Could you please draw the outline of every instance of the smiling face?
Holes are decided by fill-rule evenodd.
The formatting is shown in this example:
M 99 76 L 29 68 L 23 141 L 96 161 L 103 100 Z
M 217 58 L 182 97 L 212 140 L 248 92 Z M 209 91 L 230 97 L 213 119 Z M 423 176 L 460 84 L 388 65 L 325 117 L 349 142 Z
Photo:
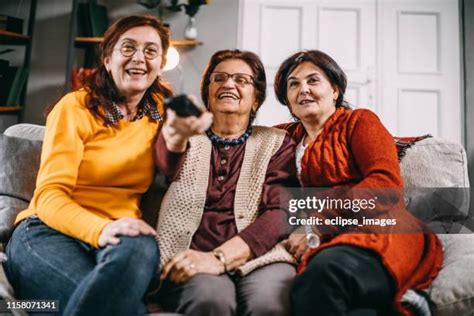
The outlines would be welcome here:
M 228 59 L 218 64 L 213 71 L 212 78 L 213 74 L 222 73 L 230 75 L 226 80 L 222 80 L 222 76 L 215 81 L 211 81 L 208 92 L 208 102 L 210 111 L 215 115 L 224 114 L 232 114 L 249 117 L 252 110 L 256 111 L 258 107 L 256 96 L 256 90 L 252 82 L 244 82 L 242 79 L 249 76 L 253 77 L 254 73 L 248 64 L 242 60 L 238 59 Z M 244 76 L 236 76 L 233 74 L 241 74 Z M 234 78 L 230 77 L 232 74 Z
M 128 98 L 134 96 L 141 97 L 161 73 L 162 53 L 162 47 L 161 40 L 156 30 L 149 26 L 141 26 L 129 29 L 125 33 L 121 35 L 114 47 L 112 53 L 104 59 L 104 64 L 107 70 L 111 75 L 120 95 Z M 151 59 L 146 57 L 155 56 L 157 52 L 157 57 Z M 132 54 L 134 47 L 136 52 Z M 132 55 L 127 57 L 123 55 Z
M 287 99 L 293 114 L 303 121 L 311 121 L 316 120 L 323 122 L 336 110 L 335 101 L 339 94 L 338 89 L 332 86 L 326 74 L 317 66 L 310 62 L 303 62 L 298 66 L 289 74 L 287 82 Z

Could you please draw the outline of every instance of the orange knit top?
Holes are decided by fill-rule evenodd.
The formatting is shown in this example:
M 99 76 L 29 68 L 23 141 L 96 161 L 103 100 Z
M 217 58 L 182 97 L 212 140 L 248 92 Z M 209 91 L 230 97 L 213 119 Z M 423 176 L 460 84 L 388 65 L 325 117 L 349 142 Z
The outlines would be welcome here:
M 35 214 L 48 226 L 64 234 L 83 241 L 98 248 L 98 239 L 104 226 L 115 219 L 126 217 L 138 218 L 142 216 L 139 205 L 141 195 L 147 190 L 153 179 L 154 173 L 154 166 L 152 148 L 160 123 L 147 116 L 135 121 L 121 120 L 113 126 L 105 125 L 103 120 L 93 115 L 87 107 L 87 92 L 83 89 L 66 94 L 55 106 L 48 116 L 42 150 L 40 168 L 38 173 L 34 195 L 27 209 L 19 213 L 16 219 L 17 223 L 30 216 Z M 155 95 L 160 114 L 164 111 L 162 101 Z
M 352 110 L 340 107 L 326 122 L 322 131 L 312 143 L 308 144 L 301 161 L 301 180 L 304 186 L 310 187 L 381 188 L 403 188 L 395 144 L 392 137 L 374 113 L 364 109 Z M 305 255 L 299 267 L 299 272 L 303 272 L 311 257 L 323 249 L 338 244 L 349 244 L 376 252 L 396 283 L 396 293 L 394 299 L 394 305 L 401 315 L 410 315 L 410 311 L 399 302 L 407 289 L 419 289 L 428 287 L 438 273 L 442 263 L 442 246 L 436 235 L 427 231 L 402 205 L 398 204 L 390 210 L 380 213 L 380 217 L 396 217 L 409 227 L 411 233 L 379 234 L 375 233 L 356 234 L 352 233 L 338 234 L 327 240 L 318 248 L 311 251 Z M 301 122 L 297 122 L 278 126 L 287 130 L 297 142 L 300 142 L 306 133 Z M 329 212 L 325 216 L 334 215 Z

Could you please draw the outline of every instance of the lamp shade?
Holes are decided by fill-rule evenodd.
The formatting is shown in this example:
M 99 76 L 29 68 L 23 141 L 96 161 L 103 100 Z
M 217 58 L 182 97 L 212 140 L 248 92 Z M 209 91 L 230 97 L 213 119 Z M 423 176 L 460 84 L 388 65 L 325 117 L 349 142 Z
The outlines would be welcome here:
M 179 54 L 175 47 L 171 47 L 173 46 L 169 47 L 167 54 L 167 61 L 163 69 L 163 71 L 168 71 L 173 69 L 179 64 L 180 58 Z

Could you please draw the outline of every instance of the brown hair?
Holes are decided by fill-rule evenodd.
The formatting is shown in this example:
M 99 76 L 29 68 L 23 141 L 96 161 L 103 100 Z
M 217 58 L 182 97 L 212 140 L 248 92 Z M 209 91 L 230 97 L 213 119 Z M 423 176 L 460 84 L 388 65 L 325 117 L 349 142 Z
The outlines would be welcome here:
M 162 68 L 166 63 L 166 56 L 170 43 L 168 28 L 154 16 L 127 16 L 116 21 L 108 28 L 104 35 L 104 38 L 100 46 L 101 53 L 100 60 L 100 65 L 98 69 L 85 79 L 84 87 L 88 93 L 88 102 L 87 106 L 93 114 L 105 120 L 104 114 L 101 108 L 108 109 L 112 103 L 124 102 L 124 97 L 120 96 L 113 80 L 104 65 L 104 59 L 112 54 L 114 47 L 122 34 L 134 27 L 149 26 L 156 30 L 161 40 L 162 52 Z M 174 95 L 170 85 L 159 76 L 147 90 L 144 97 L 149 97 L 153 94 L 158 94 L 164 97 L 168 97 Z M 47 113 L 51 111 L 53 107 L 51 107 Z
M 298 66 L 304 62 L 310 62 L 320 68 L 328 78 L 332 87 L 336 88 L 339 92 L 338 97 L 336 100 L 336 107 L 349 107 L 347 103 L 344 100 L 344 95 L 347 85 L 347 79 L 345 74 L 339 66 L 330 56 L 319 50 L 309 50 L 307 51 L 302 51 L 294 54 L 285 60 L 280 66 L 276 74 L 274 84 L 274 89 L 276 96 L 280 103 L 289 106 L 289 102 L 287 98 L 287 85 L 288 77 L 294 70 Z
M 213 54 L 208 63 L 202 77 L 201 84 L 201 97 L 205 106 L 209 108 L 208 99 L 210 80 L 210 76 L 218 64 L 226 60 L 235 59 L 241 60 L 247 63 L 252 70 L 254 77 L 254 85 L 256 89 L 256 99 L 258 104 L 257 111 L 266 99 L 266 76 L 264 67 L 259 57 L 255 53 L 248 51 L 241 51 L 236 49 L 234 50 L 220 50 Z M 255 118 L 256 112 L 251 112 L 251 122 Z

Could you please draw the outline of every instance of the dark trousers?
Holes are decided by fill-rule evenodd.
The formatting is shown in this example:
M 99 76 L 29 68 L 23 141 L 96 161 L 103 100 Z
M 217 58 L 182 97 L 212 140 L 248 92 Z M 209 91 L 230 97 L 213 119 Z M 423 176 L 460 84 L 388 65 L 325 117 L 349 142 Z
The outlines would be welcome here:
M 177 285 L 166 279 L 154 300 L 167 310 L 192 316 L 230 316 L 234 315 L 247 316 L 289 316 L 289 294 L 294 277 L 296 273 L 293 265 L 286 263 L 273 263 L 257 269 L 244 277 L 231 278 L 225 274 L 220 275 L 198 274 L 183 284 Z
M 159 255 L 156 241 L 153 236 L 121 237 L 118 245 L 97 249 L 76 239 L 67 236 L 47 226 L 36 217 L 30 217 L 21 222 L 15 230 L 7 248 L 8 261 L 4 263 L 5 270 L 9 280 L 13 286 L 17 299 L 36 300 L 58 300 L 60 313 L 66 315 L 143 315 L 147 313 L 143 298 L 146 291 L 158 267 Z
M 394 281 L 382 264 L 376 253 L 360 248 L 347 245 L 341 245 L 327 248 L 321 251 L 311 259 L 305 271 L 295 279 L 291 295 L 291 300 L 293 315 L 320 315 L 324 316 L 347 315 L 353 316 L 358 315 L 365 316 L 374 315 L 392 315 L 391 306 L 395 291 Z

